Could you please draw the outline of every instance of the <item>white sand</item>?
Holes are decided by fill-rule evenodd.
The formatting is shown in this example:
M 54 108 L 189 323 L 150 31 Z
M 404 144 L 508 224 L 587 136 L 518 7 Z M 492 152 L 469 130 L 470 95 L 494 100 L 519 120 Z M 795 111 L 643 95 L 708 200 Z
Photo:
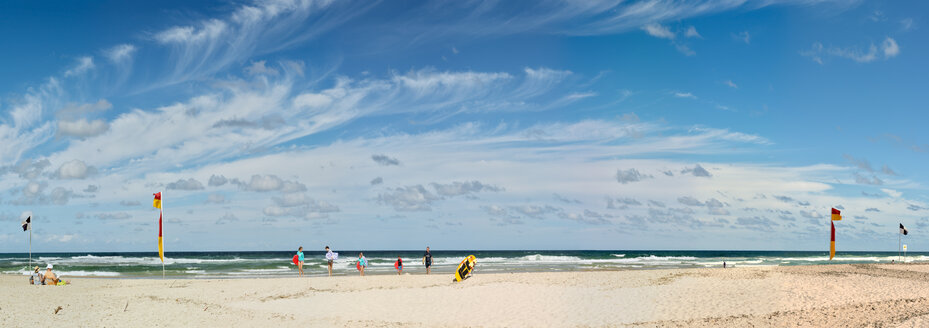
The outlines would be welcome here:
M 929 325 L 929 265 L 825 265 L 821 266 L 549 273 L 479 274 L 462 283 L 453 283 L 451 274 L 424 275 L 214 280 L 74 279 L 71 286 L 29 286 L 23 276 L 0 276 L 0 327 L 77 326 L 109 327 L 170 326 L 264 326 L 307 327 L 359 326 L 382 327 L 451 327 L 474 326 L 499 327 L 631 326 L 795 326 L 828 327 L 873 325 L 919 327 Z

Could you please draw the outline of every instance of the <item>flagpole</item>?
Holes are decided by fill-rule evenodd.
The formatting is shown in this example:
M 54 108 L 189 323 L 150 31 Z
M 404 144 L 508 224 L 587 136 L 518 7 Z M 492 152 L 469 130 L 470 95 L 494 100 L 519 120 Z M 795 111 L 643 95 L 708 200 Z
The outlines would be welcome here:
M 901 251 L 901 233 L 898 232 L 898 259 L 901 259 L 900 255 Z
M 163 210 L 164 204 L 163 206 L 164 200 L 164 191 L 162 191 L 161 194 L 161 203 L 160 214 L 162 221 L 161 223 L 160 221 L 160 227 L 159 227 L 162 233 L 162 254 L 163 252 L 163 247 L 164 241 L 163 243 L 164 238 L 163 229 L 163 220 L 164 222 Z M 163 275 L 163 279 L 165 279 L 165 268 L 164 259 L 162 258 Z
M 32 264 L 31 245 L 31 230 L 32 232 L 31 225 L 31 220 L 30 218 L 29 229 L 29 254 L 30 262 L 28 270 L 32 268 Z

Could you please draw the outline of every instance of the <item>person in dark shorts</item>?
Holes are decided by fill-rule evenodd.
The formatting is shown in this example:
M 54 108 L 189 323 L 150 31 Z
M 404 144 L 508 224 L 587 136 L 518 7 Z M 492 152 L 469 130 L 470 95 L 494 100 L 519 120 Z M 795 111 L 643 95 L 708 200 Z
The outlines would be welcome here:
M 430 272 L 430 268 L 432 264 L 432 255 L 429 247 L 427 247 L 423 258 L 423 264 L 425 264 L 427 276 Z
M 326 257 L 328 264 L 328 273 L 330 277 L 332 273 L 333 263 L 335 256 L 328 246 L 326 246 L 325 249 L 327 253 L 326 252 Z

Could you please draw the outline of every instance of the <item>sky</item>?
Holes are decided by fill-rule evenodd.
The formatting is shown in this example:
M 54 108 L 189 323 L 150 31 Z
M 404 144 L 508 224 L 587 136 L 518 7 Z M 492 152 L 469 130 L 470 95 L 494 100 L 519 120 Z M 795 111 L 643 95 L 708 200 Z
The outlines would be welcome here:
M 929 3 L 917 1 L 794 0 L 648 1 L 327 1 L 21 1 L 0 3 L 0 227 L 0 252 L 27 252 L 29 235 L 20 228 L 22 218 L 33 217 L 32 250 L 40 252 L 157 251 L 158 211 L 151 204 L 154 192 L 163 192 L 165 251 L 322 249 L 326 244 L 338 249 L 547 249 L 828 250 L 830 208 L 841 209 L 844 219 L 836 223 L 838 250 L 897 250 L 898 223 L 907 226 L 909 250 L 929 252 L 929 143 L 927 98 Z

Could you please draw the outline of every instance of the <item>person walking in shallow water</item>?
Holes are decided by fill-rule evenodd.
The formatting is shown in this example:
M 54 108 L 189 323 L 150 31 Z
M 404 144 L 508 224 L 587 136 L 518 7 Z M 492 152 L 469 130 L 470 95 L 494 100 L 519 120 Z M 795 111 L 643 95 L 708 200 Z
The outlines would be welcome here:
M 423 258 L 423 264 L 425 265 L 427 276 L 430 272 L 430 268 L 432 264 L 432 255 L 430 251 L 430 249 L 427 245 Z
M 325 247 L 326 252 L 327 252 L 325 256 L 327 260 L 328 269 L 328 273 L 331 278 L 331 274 L 332 276 L 333 263 L 337 256 L 336 253 L 333 253 L 328 246 Z
M 359 272 L 360 270 L 360 275 L 363 276 L 365 275 L 365 269 L 367 265 L 368 264 L 366 259 L 363 254 L 364 253 L 359 253 L 358 263 L 357 264 Z

